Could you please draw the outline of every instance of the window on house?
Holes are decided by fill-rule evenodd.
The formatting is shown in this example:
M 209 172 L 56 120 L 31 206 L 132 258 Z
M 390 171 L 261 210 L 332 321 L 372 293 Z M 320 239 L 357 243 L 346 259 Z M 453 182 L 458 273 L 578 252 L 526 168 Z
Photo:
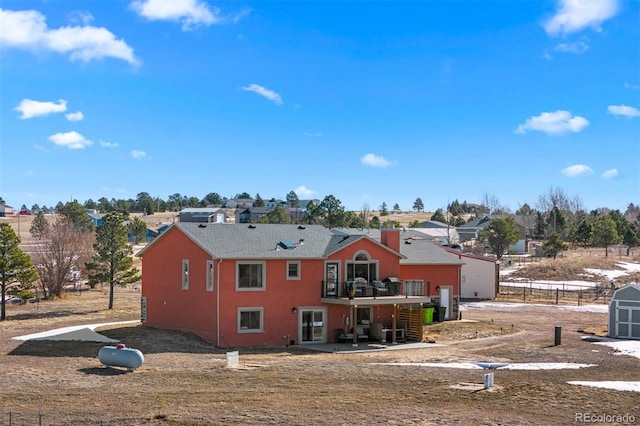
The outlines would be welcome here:
M 410 296 L 424 296 L 424 280 L 404 280 L 405 290 L 405 295 Z
M 257 333 L 263 331 L 263 308 L 238 308 L 238 333 Z
M 300 280 L 300 262 L 298 261 L 288 261 L 287 264 L 287 280 Z
M 264 289 L 265 279 L 265 267 L 264 262 L 238 262 L 236 274 L 237 279 L 236 288 L 243 290 L 260 290 Z
M 183 260 L 182 263 L 182 289 L 184 290 L 188 290 L 189 288 L 189 260 Z
M 359 252 L 354 258 L 354 260 L 347 262 L 346 266 L 347 272 L 347 281 L 353 281 L 357 278 L 362 278 L 369 282 L 378 279 L 377 270 L 378 261 L 372 261 L 366 252 Z
M 214 287 L 214 264 L 213 260 L 209 260 L 207 261 L 206 270 L 206 291 L 213 291 Z
M 371 323 L 372 315 L 370 306 L 366 308 L 357 308 L 357 323 L 367 325 Z

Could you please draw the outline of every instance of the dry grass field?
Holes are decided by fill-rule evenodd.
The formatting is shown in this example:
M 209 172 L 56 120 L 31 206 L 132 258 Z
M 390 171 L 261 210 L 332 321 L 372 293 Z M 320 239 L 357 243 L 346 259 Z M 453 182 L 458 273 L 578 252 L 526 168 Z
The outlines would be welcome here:
M 284 424 L 495 425 L 547 425 L 574 424 L 576 413 L 635 416 L 635 422 L 640 422 L 640 406 L 637 393 L 568 385 L 567 380 L 615 380 L 640 381 L 639 359 L 614 353 L 611 349 L 583 341 L 584 330 L 602 333 L 606 328 L 606 314 L 567 310 L 557 306 L 528 305 L 520 307 L 483 309 L 468 307 L 463 312 L 464 321 L 454 321 L 426 326 L 426 335 L 443 346 L 357 353 L 322 353 L 299 347 L 240 348 L 241 369 L 227 369 L 224 362 L 227 349 L 218 349 L 192 334 L 144 327 L 133 324 L 98 328 L 99 332 L 144 352 L 145 364 L 133 372 L 102 366 L 96 356 L 103 344 L 83 342 L 21 341 L 12 337 L 68 326 L 132 320 L 139 319 L 140 293 L 132 288 L 116 289 L 114 310 L 107 310 L 108 295 L 99 289 L 68 295 L 62 299 L 7 307 L 8 319 L 0 324 L 0 425 L 151 425 Z M 485 360 L 508 362 L 568 362 L 594 365 L 584 369 L 536 370 L 495 370 L 495 386 L 489 390 L 476 390 L 486 371 L 383 364 L 394 363 L 456 362 Z M 562 345 L 554 346 L 554 327 L 562 326 Z M 601 265 L 592 259 L 586 265 Z
M 67 326 L 139 319 L 139 293 L 130 289 L 117 289 L 114 310 L 107 310 L 107 294 L 99 290 L 90 290 L 54 301 L 8 306 L 8 320 L 0 324 L 0 424 L 31 425 L 80 425 L 91 424 L 130 425 L 153 424 L 192 425 L 227 424 L 369 424 L 551 425 L 572 423 L 576 412 L 618 414 L 630 413 L 640 419 L 637 393 L 568 385 L 569 380 L 640 380 L 637 358 L 615 355 L 609 349 L 581 341 L 582 330 L 601 330 L 606 324 L 605 314 L 567 311 L 554 306 L 533 305 L 518 309 L 465 309 L 463 321 L 426 326 L 429 336 L 443 346 L 406 350 L 358 353 L 321 353 L 298 347 L 240 349 L 241 369 L 227 369 L 224 363 L 226 350 L 215 348 L 196 336 L 178 331 L 166 331 L 134 325 L 112 326 L 97 330 L 145 353 L 145 364 L 133 372 L 102 366 L 96 356 L 102 344 L 95 343 L 15 340 L 11 337 Z M 482 383 L 484 371 L 412 366 L 386 366 L 378 363 L 462 362 L 484 360 L 519 362 L 571 362 L 596 365 L 580 370 L 496 371 L 495 387 L 487 391 L 460 389 L 461 384 Z M 563 344 L 554 347 L 554 326 L 563 326 Z

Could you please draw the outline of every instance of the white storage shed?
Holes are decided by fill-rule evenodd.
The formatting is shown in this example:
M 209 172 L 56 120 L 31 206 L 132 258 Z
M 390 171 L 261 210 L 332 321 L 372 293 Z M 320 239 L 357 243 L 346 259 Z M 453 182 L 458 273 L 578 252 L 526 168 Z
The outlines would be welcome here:
M 614 292 L 609 305 L 608 337 L 628 339 L 640 339 L 640 286 L 633 284 L 618 289 Z
M 461 252 L 447 247 L 444 249 L 458 256 L 464 263 L 461 268 L 460 283 L 460 295 L 461 299 L 494 299 L 499 291 L 499 262 L 494 258 L 489 258 Z

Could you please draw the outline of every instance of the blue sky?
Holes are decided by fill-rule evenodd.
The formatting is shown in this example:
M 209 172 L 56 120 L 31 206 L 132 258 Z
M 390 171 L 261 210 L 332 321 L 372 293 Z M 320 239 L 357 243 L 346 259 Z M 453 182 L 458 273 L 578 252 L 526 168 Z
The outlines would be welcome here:
M 229 198 L 240 192 L 283 198 L 293 189 L 303 199 L 335 195 L 347 209 L 377 208 L 384 202 L 409 210 L 418 196 L 428 211 L 443 208 L 452 200 L 478 203 L 488 194 L 513 211 L 526 202 L 532 206 L 553 187 L 582 200 L 586 209 L 608 207 L 624 211 L 629 203 L 640 204 L 640 2 L 604 0 L 521 1 L 263 1 L 245 2 L 190 0 L 83 1 L 2 1 L 0 28 L 0 195 L 9 205 L 54 205 L 59 201 L 134 198 L 142 191 L 165 199 L 174 193 L 201 198 L 213 191 Z

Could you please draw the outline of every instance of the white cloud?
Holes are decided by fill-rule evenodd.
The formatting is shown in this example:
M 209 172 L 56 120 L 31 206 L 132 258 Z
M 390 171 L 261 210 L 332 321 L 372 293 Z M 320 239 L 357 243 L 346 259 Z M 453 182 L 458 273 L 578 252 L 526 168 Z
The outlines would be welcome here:
M 242 86 L 242 90 L 254 92 L 272 101 L 278 105 L 282 105 L 283 103 L 281 96 L 277 93 L 269 89 L 267 89 L 259 85 L 255 84 L 250 84 L 249 86 L 243 87 Z
M 194 28 L 199 25 L 209 25 L 222 23 L 223 19 L 218 8 L 209 9 L 207 3 L 199 0 L 135 0 L 129 6 L 141 16 L 149 20 L 157 20 L 176 21 L 182 23 L 182 29 L 186 31 Z
M 558 52 L 578 54 L 581 54 L 589 50 L 589 46 L 583 41 L 579 41 L 572 43 L 559 43 L 553 50 Z
M 93 15 L 91 13 L 84 11 L 74 11 L 69 14 L 68 20 L 72 23 L 77 24 L 81 24 L 86 25 L 92 22 L 94 19 Z
M 625 81 L 624 84 L 623 83 L 625 89 L 627 89 L 636 90 L 640 88 L 640 86 L 631 84 Z
M 609 179 L 617 177 L 619 174 L 618 170 L 614 168 L 615 169 L 612 169 L 605 171 L 602 175 L 603 178 Z
M 65 115 L 66 119 L 69 121 L 80 121 L 84 119 L 84 116 L 82 112 L 79 111 L 74 113 L 69 113 Z
M 27 99 L 23 99 L 20 104 L 13 109 L 22 113 L 19 119 L 27 119 L 39 116 L 45 116 L 54 113 L 58 113 L 66 111 L 67 107 L 67 101 L 62 99 L 59 100 L 57 104 L 53 102 L 44 102 Z
M 102 140 L 100 140 L 99 143 L 102 147 L 110 148 L 114 148 L 118 147 L 119 144 L 116 142 L 109 142 Z
M 74 131 L 64 133 L 57 133 L 53 135 L 49 136 L 49 140 L 55 144 L 59 146 L 63 146 L 72 149 L 82 149 L 93 144 L 93 142 L 87 139 L 79 133 Z
M 616 116 L 624 116 L 630 118 L 636 117 L 640 117 L 640 112 L 637 108 L 624 105 L 609 105 L 608 108 L 608 112 Z
M 592 174 L 593 170 L 588 166 L 580 164 L 578 164 L 566 168 L 561 171 L 564 174 L 571 177 L 575 176 Z
M 571 112 L 562 110 L 558 110 L 554 112 L 544 112 L 538 116 L 534 116 L 526 120 L 524 124 L 520 124 L 514 132 L 518 134 L 524 134 L 529 130 L 541 131 L 550 135 L 560 135 L 569 132 L 577 133 L 581 131 L 589 125 L 589 121 L 580 116 L 572 116 Z
M 316 132 L 305 132 L 304 135 L 310 137 L 322 137 L 322 133 Z
M 385 159 L 384 157 L 375 155 L 375 154 L 370 153 L 365 155 L 361 159 L 361 163 L 367 165 L 374 167 L 385 168 L 396 164 L 396 162 L 392 162 Z
M 316 191 L 311 190 L 307 188 L 303 185 L 297 187 L 294 191 L 299 198 L 309 198 L 315 195 Z
M 116 39 L 115 35 L 106 29 L 92 26 L 68 26 L 55 29 L 48 29 L 46 21 L 46 17 L 38 11 L 13 11 L 0 9 L 0 45 L 4 48 L 13 48 L 31 51 L 52 51 L 58 53 L 68 53 L 72 61 L 78 60 L 86 62 L 96 59 L 102 59 L 108 57 L 124 60 L 134 65 L 139 62 L 135 57 L 132 48 L 121 39 Z
M 234 24 L 239 22 L 244 17 L 249 15 L 252 11 L 252 9 L 248 7 L 246 7 L 241 10 L 235 14 L 230 18 L 231 20 Z
M 138 150 L 132 150 L 131 152 L 131 156 L 136 159 L 140 159 L 145 157 L 147 155 L 146 152 Z
M 559 7 L 555 15 L 542 25 L 548 34 L 553 36 L 564 35 L 580 31 L 588 27 L 601 32 L 601 25 L 604 21 L 613 17 L 618 13 L 618 0 L 558 0 Z

